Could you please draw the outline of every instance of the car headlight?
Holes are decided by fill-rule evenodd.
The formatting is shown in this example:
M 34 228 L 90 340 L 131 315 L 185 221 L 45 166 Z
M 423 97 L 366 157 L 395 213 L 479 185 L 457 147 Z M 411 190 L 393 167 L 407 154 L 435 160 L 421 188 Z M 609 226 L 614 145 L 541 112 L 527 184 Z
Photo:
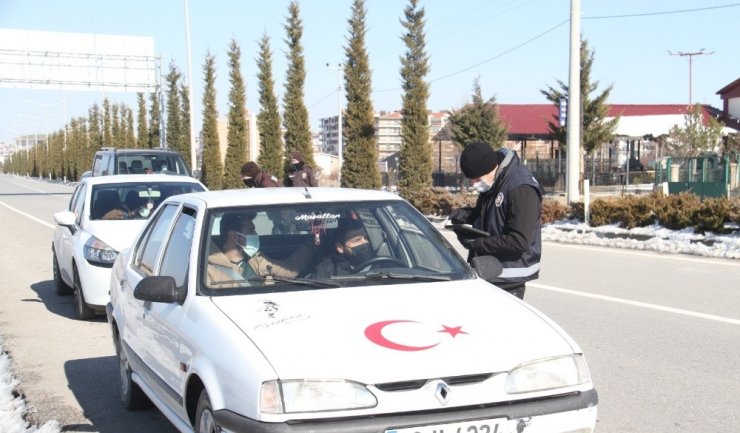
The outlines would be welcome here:
M 93 236 L 91 236 L 86 242 L 83 249 L 84 256 L 87 261 L 93 264 L 97 264 L 111 267 L 118 254 L 118 252 L 102 241 Z
M 565 356 L 534 361 L 521 365 L 509 372 L 506 380 L 505 391 L 511 394 L 548 390 L 585 384 L 591 382 L 590 375 L 584 357 L 579 354 Z
M 298 381 L 273 381 L 263 382 L 261 389 L 260 402 L 262 412 L 275 414 L 286 413 L 344 410 L 348 410 L 373 407 L 378 403 L 375 397 L 365 386 L 358 383 L 341 380 L 314 381 L 310 380 Z

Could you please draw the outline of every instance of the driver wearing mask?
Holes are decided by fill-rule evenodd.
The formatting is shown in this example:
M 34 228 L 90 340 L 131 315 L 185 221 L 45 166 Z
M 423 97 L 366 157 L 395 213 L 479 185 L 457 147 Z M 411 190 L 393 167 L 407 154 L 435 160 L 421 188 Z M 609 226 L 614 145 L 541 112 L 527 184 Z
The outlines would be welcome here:
M 343 219 L 339 221 L 338 230 L 338 234 L 331 254 L 319 263 L 316 267 L 313 273 L 313 277 L 319 279 L 335 276 L 348 275 L 359 270 L 362 265 L 370 259 L 374 257 L 374 253 L 369 242 L 367 234 L 361 222 L 355 219 Z
M 285 260 L 278 260 L 269 258 L 260 252 L 260 237 L 256 234 L 254 222 L 255 213 L 245 214 L 229 213 L 222 216 L 220 223 L 221 240 L 212 239 L 207 271 L 209 283 L 238 280 L 242 280 L 257 275 L 272 275 L 284 277 L 295 277 L 312 261 L 314 250 L 308 245 L 302 245 Z

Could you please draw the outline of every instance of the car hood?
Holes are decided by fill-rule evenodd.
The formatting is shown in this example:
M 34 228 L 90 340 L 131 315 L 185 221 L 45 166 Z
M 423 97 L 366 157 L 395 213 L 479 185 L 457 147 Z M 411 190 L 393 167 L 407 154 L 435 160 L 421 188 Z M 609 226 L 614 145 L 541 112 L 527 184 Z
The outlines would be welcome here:
M 88 232 L 114 249 L 119 252 L 131 246 L 140 230 L 148 221 L 144 219 L 139 220 L 101 220 L 88 222 Z
M 281 379 L 327 378 L 346 379 L 371 384 L 423 378 L 444 377 L 507 371 L 521 363 L 537 359 L 573 353 L 578 347 L 560 328 L 529 305 L 481 280 L 472 280 L 430 283 L 400 284 L 240 296 L 214 297 L 213 302 L 254 342 Z

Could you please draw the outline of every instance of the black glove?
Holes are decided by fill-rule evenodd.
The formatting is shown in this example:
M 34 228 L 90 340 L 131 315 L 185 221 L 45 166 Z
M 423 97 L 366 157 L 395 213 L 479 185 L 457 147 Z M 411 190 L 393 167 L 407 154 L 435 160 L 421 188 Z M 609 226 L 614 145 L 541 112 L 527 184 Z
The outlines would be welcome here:
M 471 251 L 475 252 L 477 247 L 477 243 L 478 239 L 476 238 L 468 238 L 460 239 L 460 237 L 458 237 L 462 246 Z
M 472 208 L 458 208 L 452 210 L 449 215 L 449 220 L 454 224 L 462 224 L 469 223 L 469 219 L 472 213 Z

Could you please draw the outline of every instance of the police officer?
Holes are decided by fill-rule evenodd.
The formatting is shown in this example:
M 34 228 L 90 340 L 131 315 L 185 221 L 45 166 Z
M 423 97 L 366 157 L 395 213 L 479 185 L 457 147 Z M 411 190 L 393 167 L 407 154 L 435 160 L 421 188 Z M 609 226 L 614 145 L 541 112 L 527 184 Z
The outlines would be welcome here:
M 301 152 L 296 151 L 291 153 L 291 163 L 288 176 L 289 186 L 298 187 L 319 187 L 318 176 L 310 166 L 305 165 L 305 161 Z
M 259 165 L 252 161 L 249 161 L 242 166 L 241 171 L 241 177 L 244 184 L 248 187 L 266 188 L 267 187 L 280 187 L 282 186 L 276 177 L 262 170 Z
M 539 183 L 523 165 L 515 152 L 505 148 L 495 151 L 488 143 L 474 142 L 465 147 L 460 158 L 461 169 L 466 178 L 470 179 L 479 194 L 475 207 L 462 208 L 453 210 L 450 215 L 451 222 L 457 224 L 470 224 L 475 228 L 488 232 L 489 236 L 472 236 L 461 230 L 455 231 L 461 244 L 469 250 L 469 262 L 474 256 L 489 255 L 496 257 L 502 263 L 503 271 L 496 279 L 489 281 L 523 300 L 526 282 L 538 278 L 541 253 L 541 226 L 540 219 L 543 191 Z

